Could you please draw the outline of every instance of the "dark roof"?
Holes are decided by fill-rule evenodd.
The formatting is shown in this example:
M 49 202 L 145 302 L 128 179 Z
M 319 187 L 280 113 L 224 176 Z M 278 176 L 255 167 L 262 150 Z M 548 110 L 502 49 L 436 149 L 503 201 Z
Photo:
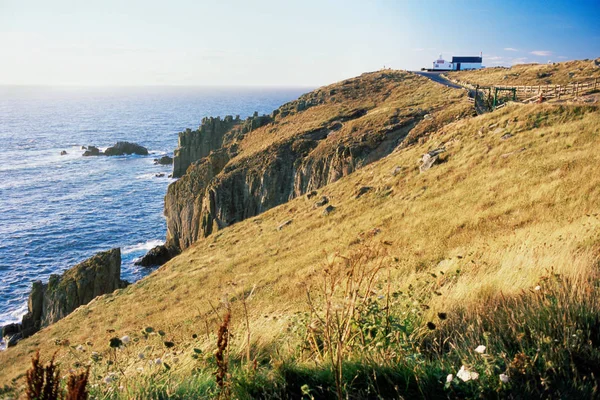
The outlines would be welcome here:
M 455 63 L 459 63 L 457 62 L 464 63 L 481 63 L 482 61 L 482 57 L 470 56 L 453 56 L 452 58 L 452 62 Z

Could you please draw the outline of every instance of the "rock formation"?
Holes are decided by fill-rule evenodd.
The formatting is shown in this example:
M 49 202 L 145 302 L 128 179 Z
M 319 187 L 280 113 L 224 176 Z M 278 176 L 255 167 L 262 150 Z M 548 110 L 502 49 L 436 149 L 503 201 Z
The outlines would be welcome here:
M 216 230 L 256 215 L 290 200 L 335 181 L 361 167 L 390 153 L 423 116 L 418 114 L 413 114 L 378 131 L 371 132 L 367 141 L 362 138 L 345 143 L 326 140 L 330 131 L 326 126 L 311 130 L 290 140 L 273 144 L 263 151 L 240 161 L 229 148 L 223 148 L 192 164 L 182 178 L 169 186 L 165 200 L 165 214 L 167 218 L 167 246 L 183 250 L 192 244 L 200 237 L 209 235 Z M 353 112 L 347 114 L 357 119 L 364 115 L 365 111 Z M 343 116 L 336 116 L 337 120 L 345 121 Z
M 440 158 L 440 154 L 446 151 L 445 148 L 441 147 L 430 151 L 422 156 L 420 168 L 420 172 L 422 173 L 430 169 Z
M 159 266 L 164 264 L 179 253 L 177 249 L 171 248 L 164 245 L 160 245 L 153 248 L 143 257 L 134 264 L 147 267 L 155 266 Z
M 158 159 L 154 159 L 154 164 L 157 165 L 172 165 L 173 163 L 173 158 L 165 155 L 166 156 L 163 156 Z
M 96 297 L 126 286 L 127 282 L 120 280 L 121 260 L 121 255 L 119 247 L 108 251 L 99 253 L 66 271 L 63 275 L 51 275 L 48 283 L 44 284 L 40 281 L 34 281 L 28 302 L 28 313 L 24 316 L 20 325 L 16 324 L 9 325 L 3 329 L 3 335 L 8 338 L 7 343 L 14 344 L 18 339 L 25 338 L 32 335 L 39 330 L 63 318 L 80 306 L 88 303 Z
M 97 147 L 89 145 L 86 150 L 83 154 L 83 156 L 114 156 L 135 154 L 140 155 L 148 155 L 148 150 L 144 147 L 135 143 L 125 142 L 118 142 L 113 146 L 109 147 L 102 153 Z
M 190 129 L 179 133 L 178 146 L 174 153 L 173 166 L 173 177 L 177 178 L 183 176 L 191 164 L 208 156 L 210 152 L 220 149 L 226 141 L 231 143 L 245 134 L 266 124 L 272 121 L 271 117 L 266 115 L 260 116 L 255 112 L 253 116 L 249 117 L 245 120 L 240 119 L 239 115 L 233 118 L 230 114 L 223 119 L 210 117 L 203 118 L 198 129 L 194 131 Z
M 98 148 L 90 145 L 91 146 L 88 146 L 86 151 L 83 154 L 83 156 L 97 156 L 102 155 L 102 154 Z
M 403 96 L 410 97 L 406 90 L 418 90 L 428 82 L 416 82 L 422 78 L 403 72 L 376 72 L 352 79 L 302 95 L 298 100 L 284 104 L 270 115 L 260 116 L 256 113 L 245 121 L 229 116 L 223 118 L 205 118 L 198 130 L 182 132 L 179 136 L 179 148 L 175 151 L 173 175 L 181 178 L 169 186 L 165 199 L 165 214 L 167 222 L 166 246 L 172 249 L 183 250 L 202 237 L 327 185 L 374 161 L 386 156 L 405 143 L 413 143 L 446 117 L 433 119 L 444 106 L 434 109 L 420 106 L 428 101 L 427 96 L 419 95 L 420 102 L 412 102 L 402 108 L 398 106 Z M 457 100 L 449 99 L 447 105 Z
M 135 143 L 125 142 L 117 142 L 115 145 L 110 147 L 105 150 L 104 155 L 109 156 L 127 155 L 131 154 L 144 155 L 148 155 L 148 151 L 146 148 Z

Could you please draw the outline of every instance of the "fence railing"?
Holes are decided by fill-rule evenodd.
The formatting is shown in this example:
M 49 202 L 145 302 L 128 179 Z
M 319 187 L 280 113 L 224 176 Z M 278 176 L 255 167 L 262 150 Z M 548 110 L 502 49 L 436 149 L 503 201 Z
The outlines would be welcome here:
M 533 85 L 515 86 L 512 88 L 516 89 L 518 99 L 527 99 L 541 94 L 546 97 L 550 96 L 559 98 L 563 95 L 573 95 L 576 97 L 588 91 L 600 89 L 600 83 L 597 78 L 592 81 L 583 82 L 564 85 Z
M 598 78 L 582 82 L 571 83 L 566 85 L 531 85 L 509 86 L 500 85 L 496 86 L 486 86 L 474 85 L 470 83 L 451 79 L 445 77 L 453 82 L 460 85 L 469 90 L 477 98 L 485 101 L 490 109 L 496 109 L 505 104 L 505 100 L 497 98 L 499 91 L 504 91 L 512 93 L 511 100 L 523 103 L 527 103 L 539 101 L 542 99 L 556 98 L 560 99 L 563 96 L 570 96 L 577 97 L 585 93 L 595 90 L 600 90 L 600 81 Z M 468 101 L 476 107 L 477 107 L 476 101 L 473 97 L 469 97 Z

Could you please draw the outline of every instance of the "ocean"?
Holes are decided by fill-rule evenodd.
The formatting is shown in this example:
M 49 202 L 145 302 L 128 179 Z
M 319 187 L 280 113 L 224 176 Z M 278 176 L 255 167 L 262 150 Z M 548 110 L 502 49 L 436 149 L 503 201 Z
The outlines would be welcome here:
M 126 88 L 78 88 L 0 87 L 0 326 L 19 321 L 27 309 L 27 298 L 33 280 L 47 281 L 50 274 L 58 274 L 101 251 L 120 246 L 122 253 L 122 278 L 134 283 L 152 271 L 147 268 L 134 266 L 134 261 L 151 248 L 165 241 L 166 225 L 163 215 L 163 202 L 167 187 L 174 179 L 168 178 L 172 167 L 154 165 L 153 160 L 165 154 L 171 155 L 177 144 L 177 133 L 187 128 L 196 129 L 204 116 L 239 115 L 244 118 L 256 112 L 267 113 L 309 90 L 300 88 L 238 88 L 186 88 L 164 87 Z M 104 149 L 118 141 L 135 142 L 149 149 L 150 156 L 82 157 L 82 146 L 94 145 Z

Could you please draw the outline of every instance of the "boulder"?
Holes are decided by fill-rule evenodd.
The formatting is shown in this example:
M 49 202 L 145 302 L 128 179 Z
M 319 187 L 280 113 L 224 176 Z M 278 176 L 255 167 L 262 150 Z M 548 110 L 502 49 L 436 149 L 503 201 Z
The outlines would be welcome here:
M 165 155 L 158 159 L 154 159 L 154 164 L 157 165 L 172 165 L 173 163 L 173 158 L 170 157 Z
M 325 216 L 327 216 L 331 214 L 331 213 L 337 208 L 331 205 L 328 205 L 323 211 L 322 215 Z
M 278 230 L 282 230 L 285 227 L 291 224 L 292 222 L 292 220 L 288 220 L 282 223 L 278 226 Z
M 315 208 L 323 206 L 327 204 L 328 204 L 329 200 L 326 196 L 322 196 L 320 200 L 315 203 Z
M 160 245 L 153 248 L 145 255 L 139 260 L 134 263 L 136 265 L 145 266 L 143 267 L 159 266 L 164 264 L 177 255 L 179 253 L 174 249 L 170 248 L 164 245 Z
M 355 199 L 359 199 L 361 197 L 365 194 L 372 190 L 374 188 L 367 186 L 363 186 L 358 190 L 356 196 L 355 194 Z
M 343 124 L 339 121 L 335 121 L 329 125 L 328 128 L 331 131 L 336 131 L 342 128 Z
M 1 338 L 8 337 L 15 335 L 21 332 L 21 324 L 16 323 L 12 323 L 0 328 L 0 336 Z
M 44 284 L 40 281 L 34 281 L 28 302 L 28 313 L 23 317 L 21 325 L 21 332 L 22 339 L 30 336 L 42 328 L 60 320 L 80 306 L 87 304 L 96 297 L 126 286 L 127 282 L 120 280 L 121 258 L 120 248 L 116 248 L 111 250 L 99 253 L 66 271 L 63 275 L 51 275 L 48 283 Z
M 143 155 L 148 155 L 148 151 L 146 148 L 135 143 L 125 142 L 117 142 L 115 145 L 110 147 L 105 150 L 104 155 L 109 156 L 128 155 L 132 154 Z
M 83 156 L 97 156 L 102 155 L 102 154 L 98 148 L 94 146 L 88 146 L 87 150 L 83 153 Z
M 424 154 L 421 160 L 420 172 L 424 172 L 428 170 L 438 161 L 439 157 L 440 154 L 446 151 L 445 148 L 441 147 L 439 148 L 438 148 L 428 152 L 428 153 Z

